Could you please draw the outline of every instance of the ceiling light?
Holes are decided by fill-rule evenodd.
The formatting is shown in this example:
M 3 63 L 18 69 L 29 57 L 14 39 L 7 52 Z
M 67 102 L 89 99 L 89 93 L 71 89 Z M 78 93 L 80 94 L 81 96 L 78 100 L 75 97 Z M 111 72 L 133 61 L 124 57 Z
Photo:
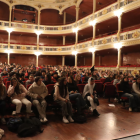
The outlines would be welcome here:
M 77 27 L 75 28 L 73 28 L 73 32 L 76 32 L 74 33 L 78 32 L 79 28 Z
M 34 32 L 38 35 L 42 34 L 42 31 L 37 30 Z
M 13 52 L 10 50 L 5 50 L 5 52 L 9 54 Z
M 116 11 L 114 11 L 114 15 L 120 17 L 122 15 L 123 11 L 120 9 Z
M 95 52 L 96 51 L 95 48 L 89 48 L 89 52 Z
M 8 33 L 10 33 L 14 30 L 12 28 L 8 28 L 6 29 Z
M 95 21 L 97 20 L 92 20 L 94 21 L 90 21 L 89 24 L 93 26 L 95 26 L 97 22 Z
M 72 53 L 73 55 L 77 55 L 78 52 L 77 51 L 73 51 Z
M 114 46 L 114 48 L 118 49 L 122 48 L 122 43 L 115 43 Z
M 35 55 L 39 56 L 40 54 L 41 56 L 41 52 L 35 52 Z

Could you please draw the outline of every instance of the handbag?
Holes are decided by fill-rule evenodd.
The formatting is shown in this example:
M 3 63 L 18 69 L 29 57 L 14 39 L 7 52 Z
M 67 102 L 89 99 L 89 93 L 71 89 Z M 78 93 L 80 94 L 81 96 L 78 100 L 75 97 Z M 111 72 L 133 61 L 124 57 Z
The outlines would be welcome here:
M 99 102 L 98 98 L 94 96 L 94 103 L 98 104 L 96 105 L 99 106 Z

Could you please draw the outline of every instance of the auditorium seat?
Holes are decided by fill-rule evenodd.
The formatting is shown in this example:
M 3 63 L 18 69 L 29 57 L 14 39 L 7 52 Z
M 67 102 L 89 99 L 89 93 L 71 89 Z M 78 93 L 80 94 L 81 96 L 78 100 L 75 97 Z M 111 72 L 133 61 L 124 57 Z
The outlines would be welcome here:
M 48 90 L 48 93 L 50 96 L 54 88 L 54 84 L 50 84 L 46 86 Z
M 82 77 L 82 83 L 84 83 L 85 79 L 85 77 Z
M 80 93 L 83 94 L 83 89 L 84 91 L 85 84 L 79 84 L 77 85 Z
M 6 89 L 8 90 L 10 83 L 10 81 L 6 81 Z
M 103 84 L 104 83 L 106 79 L 105 78 L 101 78 L 100 80 Z
M 101 95 L 103 92 L 103 83 L 101 82 L 97 82 L 96 85 L 96 90 L 98 95 Z
M 28 86 L 27 84 L 27 89 L 28 91 L 29 87 L 33 84 L 29 84 Z
M 4 78 L 3 81 L 6 86 L 6 83 L 8 79 L 9 78 Z

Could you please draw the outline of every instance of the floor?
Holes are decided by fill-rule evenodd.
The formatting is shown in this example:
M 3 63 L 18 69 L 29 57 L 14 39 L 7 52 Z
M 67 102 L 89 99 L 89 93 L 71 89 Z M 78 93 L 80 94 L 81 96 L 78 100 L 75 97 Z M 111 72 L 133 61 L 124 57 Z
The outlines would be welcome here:
M 133 135 L 135 136 L 125 137 L 127 138 L 117 139 L 120 140 L 140 140 L 140 135 Z
M 18 138 L 16 134 L 9 131 L 8 130 L 5 126 L 0 126 L 1 128 L 5 130 L 5 136 L 1 139 L 4 140 L 109 140 L 116 139 L 128 136 L 135 135 L 140 133 L 140 112 L 130 112 L 129 113 L 128 108 L 124 108 L 121 104 L 115 103 L 115 107 L 111 106 L 108 105 L 108 100 L 106 99 L 100 99 L 100 105 L 98 108 L 98 110 L 101 115 L 97 118 L 92 116 L 92 114 L 87 114 L 87 123 L 82 124 L 78 124 L 74 123 L 66 124 L 62 123 L 60 115 L 56 115 L 55 113 L 51 111 L 47 112 L 47 117 L 49 121 L 48 125 L 43 125 L 44 131 L 42 134 L 39 134 L 33 137 L 25 138 Z

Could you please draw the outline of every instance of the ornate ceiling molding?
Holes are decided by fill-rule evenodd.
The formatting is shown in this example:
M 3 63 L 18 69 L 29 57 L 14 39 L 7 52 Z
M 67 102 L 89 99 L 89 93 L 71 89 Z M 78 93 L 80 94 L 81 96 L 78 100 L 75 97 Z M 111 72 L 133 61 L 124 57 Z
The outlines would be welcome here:
M 38 10 L 49 9 L 54 9 L 59 11 L 59 14 L 62 14 L 64 10 L 68 8 L 69 7 L 74 6 L 79 7 L 79 6 L 83 0 L 0 0 L 1 1 L 5 3 L 10 6 L 11 4 L 11 6 L 18 5 L 24 5 L 31 6 Z

